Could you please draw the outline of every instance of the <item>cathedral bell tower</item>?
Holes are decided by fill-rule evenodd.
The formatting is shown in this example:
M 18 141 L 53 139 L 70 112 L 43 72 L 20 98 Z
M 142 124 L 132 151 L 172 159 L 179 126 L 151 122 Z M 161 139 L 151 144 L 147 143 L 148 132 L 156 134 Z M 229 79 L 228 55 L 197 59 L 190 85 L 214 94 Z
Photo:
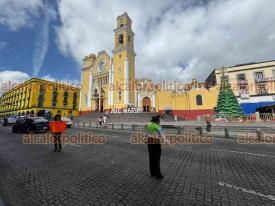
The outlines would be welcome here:
M 117 18 L 117 27 L 114 31 L 115 35 L 115 46 L 113 52 L 113 64 L 114 72 L 113 70 L 114 75 L 113 82 L 113 108 L 124 108 L 130 105 L 135 105 L 135 93 L 134 89 L 135 77 L 135 57 L 136 55 L 134 49 L 134 33 L 132 30 L 132 22 L 130 18 L 126 12 Z

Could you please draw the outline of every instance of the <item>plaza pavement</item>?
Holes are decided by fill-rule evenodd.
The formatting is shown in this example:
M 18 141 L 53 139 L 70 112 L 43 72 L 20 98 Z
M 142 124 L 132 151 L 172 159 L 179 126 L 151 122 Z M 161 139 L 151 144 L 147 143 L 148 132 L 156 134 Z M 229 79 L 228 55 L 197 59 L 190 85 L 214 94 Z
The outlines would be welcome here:
M 148 160 L 147 146 L 143 144 L 134 145 L 129 143 L 130 136 L 135 132 L 105 129 L 68 129 L 67 134 L 75 135 L 77 131 L 91 131 L 98 135 L 106 135 L 107 143 L 98 145 L 83 145 L 77 144 L 65 145 L 62 153 L 53 153 L 53 145 L 22 145 L 22 134 L 12 134 L 10 127 L 6 128 L 0 127 L 0 194 L 6 206 L 20 205 L 24 206 L 49 205 L 79 205 L 83 206 L 90 205 L 178 205 L 239 205 L 260 206 L 265 205 L 270 206 L 275 205 L 275 145 L 267 144 L 263 145 L 251 145 L 237 144 L 235 139 L 214 138 L 213 144 L 181 145 L 176 145 L 172 147 L 163 146 L 161 166 L 165 178 L 160 180 L 149 177 Z

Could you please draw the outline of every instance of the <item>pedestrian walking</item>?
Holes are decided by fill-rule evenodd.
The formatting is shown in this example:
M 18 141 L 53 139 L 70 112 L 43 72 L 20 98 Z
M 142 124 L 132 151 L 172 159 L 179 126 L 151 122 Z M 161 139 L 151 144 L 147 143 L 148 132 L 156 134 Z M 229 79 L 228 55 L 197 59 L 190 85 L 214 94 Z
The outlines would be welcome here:
M 8 126 L 8 121 L 7 117 L 4 117 L 3 120 L 3 126 L 6 127 Z
M 63 133 L 57 132 L 59 133 L 54 133 L 54 152 L 61 152 L 62 148 L 61 139 L 61 134 Z M 61 121 L 61 115 L 59 111 L 55 116 L 54 119 L 54 121 Z
M 211 132 L 211 129 L 212 125 L 210 120 L 208 116 L 206 118 L 206 130 L 207 132 Z
M 102 119 L 103 125 L 106 129 L 107 126 L 107 116 L 105 114 Z
M 164 177 L 161 172 L 160 166 L 161 152 L 161 138 L 163 138 L 167 144 L 168 143 L 170 146 L 170 143 L 166 138 L 164 133 L 160 125 L 160 116 L 158 115 L 159 116 L 154 116 L 151 121 L 147 127 L 147 132 L 146 130 L 147 141 L 149 156 L 149 161 L 150 171 L 151 177 L 154 177 L 158 179 L 162 179 Z
M 98 123 L 101 127 L 102 123 L 102 119 L 101 115 L 98 119 Z

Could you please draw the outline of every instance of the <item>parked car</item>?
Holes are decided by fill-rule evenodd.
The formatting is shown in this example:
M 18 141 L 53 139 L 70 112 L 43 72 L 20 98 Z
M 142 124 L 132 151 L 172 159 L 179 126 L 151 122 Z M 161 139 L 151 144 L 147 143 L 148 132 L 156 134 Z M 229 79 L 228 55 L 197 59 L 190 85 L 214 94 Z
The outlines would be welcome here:
M 8 120 L 8 124 L 15 124 L 18 119 L 18 116 L 11 116 L 7 118 Z
M 14 133 L 21 132 L 25 133 L 34 132 L 45 132 L 49 130 L 48 120 L 42 117 L 27 117 L 29 118 L 20 119 L 14 126 L 13 124 L 12 131 Z
M 67 128 L 71 128 L 71 127 L 73 123 L 73 122 L 70 118 L 66 117 L 62 117 L 61 120 L 66 122 Z

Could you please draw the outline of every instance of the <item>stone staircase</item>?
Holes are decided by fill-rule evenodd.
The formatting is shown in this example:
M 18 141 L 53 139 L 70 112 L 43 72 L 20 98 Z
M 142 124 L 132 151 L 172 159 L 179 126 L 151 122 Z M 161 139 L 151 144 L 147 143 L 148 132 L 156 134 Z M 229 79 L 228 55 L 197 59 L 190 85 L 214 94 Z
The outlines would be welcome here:
M 152 112 L 143 112 L 141 113 L 119 113 L 121 114 L 115 113 L 111 113 L 107 114 L 108 119 L 108 123 L 127 123 L 148 122 L 151 120 L 152 116 L 158 115 L 160 113 Z M 82 122 L 83 121 L 88 122 L 97 123 L 98 118 L 101 116 L 103 117 L 105 113 L 95 112 L 91 112 L 91 113 L 79 116 L 74 118 L 74 121 L 78 121 Z M 165 114 L 163 118 L 164 121 L 174 121 L 174 117 L 171 115 Z

